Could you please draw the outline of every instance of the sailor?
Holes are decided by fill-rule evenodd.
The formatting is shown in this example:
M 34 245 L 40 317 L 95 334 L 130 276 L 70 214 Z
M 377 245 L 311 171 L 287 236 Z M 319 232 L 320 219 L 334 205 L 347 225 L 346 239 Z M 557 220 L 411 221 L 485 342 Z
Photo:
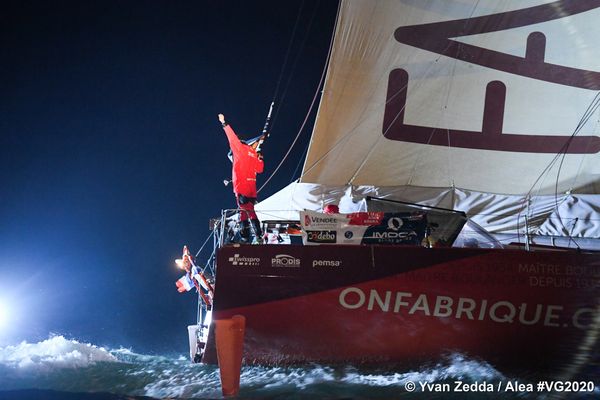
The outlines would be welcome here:
M 228 140 L 233 157 L 232 176 L 233 191 L 236 197 L 237 204 L 240 210 L 241 234 L 243 240 L 249 243 L 251 235 L 250 224 L 252 224 L 256 241 L 261 243 L 262 237 L 262 232 L 258 218 L 254 210 L 254 205 L 257 201 L 256 175 L 263 172 L 264 164 L 262 155 L 257 149 L 260 141 L 249 144 L 239 139 L 230 125 L 226 122 L 223 114 L 219 114 L 218 118 L 222 125 Z
M 329 204 L 325 206 L 323 210 L 323 213 L 328 214 L 339 214 L 339 208 L 337 205 L 333 204 Z

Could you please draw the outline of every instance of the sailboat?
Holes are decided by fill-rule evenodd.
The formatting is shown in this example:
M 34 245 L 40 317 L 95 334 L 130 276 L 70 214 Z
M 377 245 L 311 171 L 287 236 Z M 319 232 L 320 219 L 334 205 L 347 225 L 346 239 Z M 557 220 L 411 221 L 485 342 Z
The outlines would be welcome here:
M 282 244 L 246 245 L 227 243 L 226 223 L 217 224 L 214 292 L 199 288 L 206 302 L 197 324 L 190 327 L 190 356 L 205 363 L 217 363 L 212 320 L 240 314 L 247 318 L 243 357 L 246 363 L 276 365 L 312 362 L 378 365 L 419 363 L 457 353 L 484 360 L 499 370 L 548 373 L 554 376 L 574 376 L 597 356 L 600 331 L 600 185 L 599 61 L 600 1 L 394 0 L 341 0 L 325 84 L 301 178 L 256 206 L 263 224 Z M 340 213 L 323 214 L 324 207 L 337 204 Z

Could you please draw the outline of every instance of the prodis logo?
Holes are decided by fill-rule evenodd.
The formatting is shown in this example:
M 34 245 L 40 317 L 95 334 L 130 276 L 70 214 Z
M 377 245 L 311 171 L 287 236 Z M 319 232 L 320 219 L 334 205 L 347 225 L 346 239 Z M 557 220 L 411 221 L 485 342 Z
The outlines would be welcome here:
M 274 267 L 289 267 L 296 268 L 301 266 L 301 260 L 290 255 L 282 254 L 280 254 L 275 256 L 275 257 L 271 259 L 271 266 Z

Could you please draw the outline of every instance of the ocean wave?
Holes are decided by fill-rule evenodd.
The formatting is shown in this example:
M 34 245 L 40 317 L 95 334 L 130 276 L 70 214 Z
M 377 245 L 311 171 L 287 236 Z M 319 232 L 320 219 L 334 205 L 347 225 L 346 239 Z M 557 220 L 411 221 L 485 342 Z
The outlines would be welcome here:
M 41 370 L 45 371 L 55 368 L 80 368 L 95 364 L 97 362 L 118 362 L 117 358 L 104 348 L 87 343 L 81 343 L 75 340 L 70 340 L 66 339 L 62 336 L 53 336 L 46 340 L 36 343 L 31 343 L 23 342 L 17 345 L 0 348 L 0 365 L 11 368 L 23 370 L 30 372 L 33 370 Z
M 109 349 L 59 336 L 55 336 L 38 343 L 26 343 L 0 348 L 0 390 L 14 390 L 35 389 L 79 393 L 102 392 L 130 396 L 148 396 L 156 398 L 221 398 L 219 371 L 216 366 L 191 364 L 186 356 L 169 356 L 140 354 L 125 348 Z M 465 382 L 499 381 L 508 379 L 484 361 L 474 360 L 459 354 L 454 354 L 415 369 L 370 370 L 348 366 L 313 365 L 293 367 L 276 367 L 246 366 L 242 368 L 240 397 L 260 397 L 272 399 L 305 398 L 395 398 L 400 394 L 407 395 L 403 386 L 408 382 L 451 382 L 456 379 Z

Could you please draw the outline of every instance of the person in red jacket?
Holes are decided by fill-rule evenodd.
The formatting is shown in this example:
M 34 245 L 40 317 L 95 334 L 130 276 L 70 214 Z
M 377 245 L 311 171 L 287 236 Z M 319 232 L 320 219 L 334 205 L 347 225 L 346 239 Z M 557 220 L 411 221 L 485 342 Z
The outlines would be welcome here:
M 223 114 L 219 114 L 218 117 L 226 134 L 233 157 L 232 176 L 233 191 L 236 197 L 237 204 L 241 211 L 240 216 L 241 226 L 241 236 L 246 241 L 250 241 L 250 223 L 252 224 L 257 241 L 260 241 L 262 237 L 262 232 L 258 218 L 254 210 L 254 205 L 257 201 L 256 175 L 263 172 L 264 164 L 261 154 L 255 150 L 258 145 L 258 141 L 251 145 L 245 143 L 239 139 L 230 125 L 226 122 Z

